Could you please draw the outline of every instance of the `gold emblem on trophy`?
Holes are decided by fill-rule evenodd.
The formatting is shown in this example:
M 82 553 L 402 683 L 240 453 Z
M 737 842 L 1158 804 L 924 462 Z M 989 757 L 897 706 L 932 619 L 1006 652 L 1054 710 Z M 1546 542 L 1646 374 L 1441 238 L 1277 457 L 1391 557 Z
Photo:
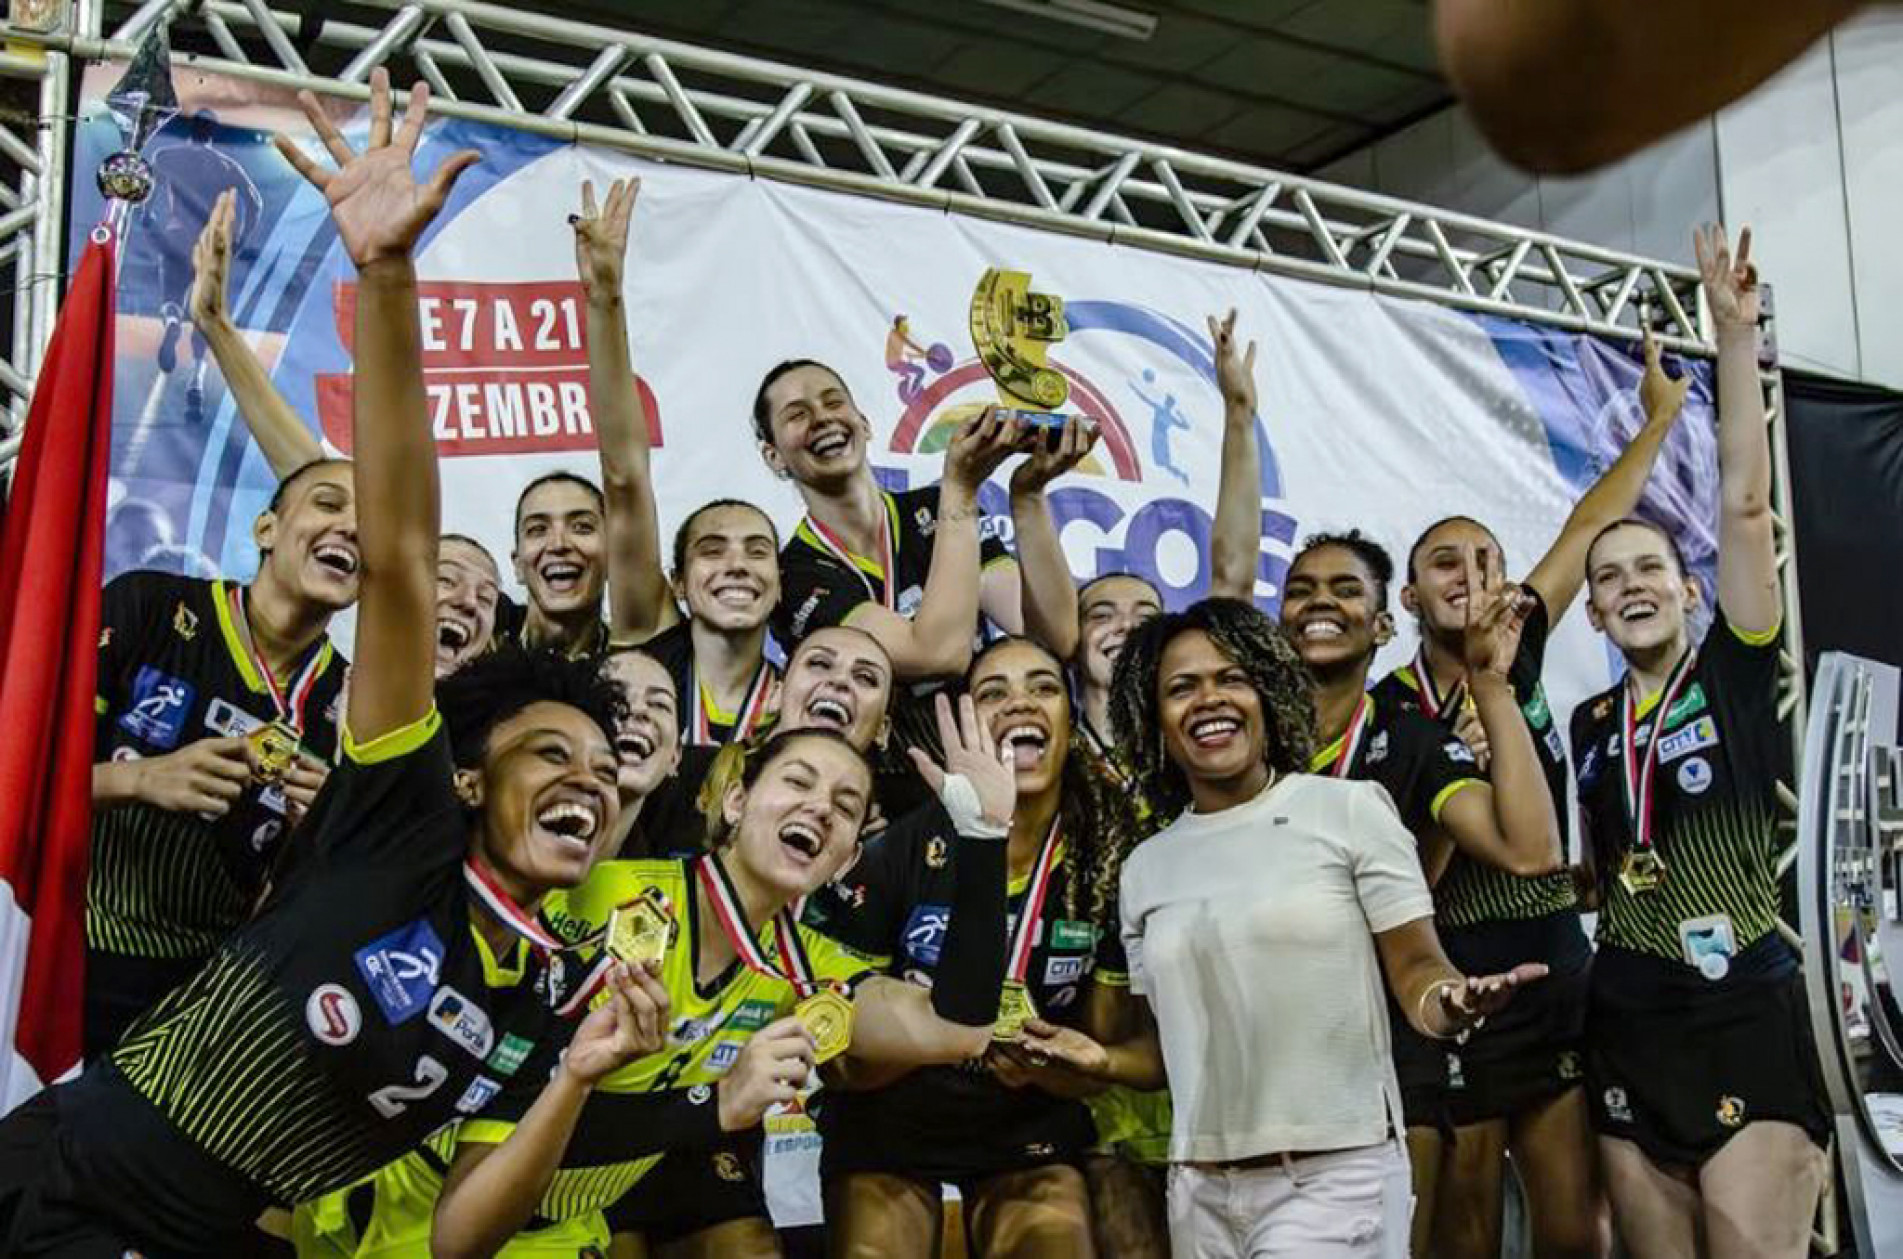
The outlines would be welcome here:
M 1067 402 L 1070 385 L 1062 373 L 1047 362 L 1048 348 L 1067 337 L 1068 327 L 1061 297 L 1030 291 L 1030 273 L 990 268 L 979 281 L 970 307 L 970 325 L 977 356 L 999 389 L 1000 401 L 1007 414 L 1039 427 L 1061 427 L 1069 417 L 1053 410 Z
M 815 1045 L 815 1064 L 822 1064 L 844 1052 L 850 1044 L 855 1010 L 850 999 L 835 989 L 829 987 L 820 989 L 797 1004 L 794 1013 L 811 1036 Z
M 611 914 L 607 928 L 605 947 L 610 956 L 632 968 L 645 966 L 650 962 L 658 966 L 664 959 L 671 940 L 674 924 L 672 915 L 658 891 L 651 887 L 639 897 L 616 908 Z
M 300 747 L 298 734 L 282 722 L 273 722 L 253 730 L 247 737 L 254 756 L 254 778 L 261 783 L 280 783 L 295 763 Z

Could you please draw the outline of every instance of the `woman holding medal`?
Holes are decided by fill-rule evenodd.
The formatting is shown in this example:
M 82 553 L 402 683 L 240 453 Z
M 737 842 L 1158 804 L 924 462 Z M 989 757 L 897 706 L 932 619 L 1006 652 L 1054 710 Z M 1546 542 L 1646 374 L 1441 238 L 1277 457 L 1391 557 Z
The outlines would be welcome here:
M 696 1254 L 775 1255 L 779 1249 L 742 1141 L 770 1106 L 795 1099 L 816 1064 L 843 1053 L 865 1062 L 916 1065 L 963 1061 L 984 1051 L 998 975 L 974 976 L 961 1005 L 986 1011 L 970 1024 L 945 1019 L 933 993 L 877 975 L 878 961 L 851 952 L 793 917 L 793 907 L 854 860 L 872 785 L 864 756 L 837 734 L 808 729 L 778 733 L 748 759 L 742 777 L 724 789 L 716 848 L 695 859 L 607 862 L 587 885 L 549 906 L 546 918 L 563 939 L 670 937 L 658 971 L 674 1009 L 666 1048 L 608 1076 L 570 1139 L 550 1142 L 501 1116 L 462 1127 L 454 1163 L 435 1212 L 434 1251 L 440 1255 L 487 1253 L 528 1224 L 543 1248 L 583 1234 L 594 1212 L 641 1246 L 676 1240 L 677 1222 L 688 1221 Z M 988 731 L 962 700 L 958 721 L 941 699 L 938 731 L 948 751 L 944 770 L 918 757 L 919 766 L 970 830 L 1003 836 L 1015 792 Z M 650 1180 L 662 1161 L 634 1145 L 625 1126 L 608 1121 L 619 1104 L 659 1090 L 676 1091 L 705 1115 L 700 1134 L 669 1153 L 678 1174 Z M 684 1148 L 702 1151 L 698 1169 L 678 1156 Z
M 1746 232 L 1734 258 L 1721 227 L 1696 232 L 1695 246 L 1717 338 L 1718 445 L 1721 479 L 1716 613 L 1701 642 L 1688 626 L 1701 594 L 1668 534 L 1641 520 L 1620 521 L 1592 540 L 1586 566 L 1589 617 L 1627 662 L 1626 679 L 1574 710 L 1572 732 L 1587 850 L 1596 867 L 1600 914 L 1587 1029 L 1590 1098 L 1618 1229 L 1633 1255 L 1804 1255 L 1826 1164 L 1827 1125 L 1798 957 L 1779 930 L 1777 783 L 1790 775 L 1790 733 L 1777 708 L 1780 601 L 1770 504 L 1771 472 L 1756 354 L 1759 295 Z

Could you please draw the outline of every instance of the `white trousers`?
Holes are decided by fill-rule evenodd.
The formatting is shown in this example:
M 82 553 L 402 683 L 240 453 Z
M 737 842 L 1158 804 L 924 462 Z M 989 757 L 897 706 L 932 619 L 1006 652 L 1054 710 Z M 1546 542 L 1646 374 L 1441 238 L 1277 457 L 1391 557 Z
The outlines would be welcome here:
M 1178 1162 L 1170 1166 L 1167 1195 L 1171 1248 L 1178 1259 L 1406 1259 L 1409 1236 L 1410 1168 L 1401 1145 L 1390 1143 L 1308 1156 L 1286 1156 L 1264 1166 L 1241 1168 Z

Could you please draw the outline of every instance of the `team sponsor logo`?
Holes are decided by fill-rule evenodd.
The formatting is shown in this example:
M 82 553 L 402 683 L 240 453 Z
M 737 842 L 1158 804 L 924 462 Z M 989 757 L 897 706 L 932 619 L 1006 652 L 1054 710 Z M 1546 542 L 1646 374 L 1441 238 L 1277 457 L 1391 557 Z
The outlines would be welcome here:
M 1713 773 L 1708 761 L 1702 757 L 1692 757 L 1679 766 L 1676 777 L 1679 788 L 1687 794 L 1696 795 L 1702 794 L 1709 789 L 1713 781 Z
M 676 1021 L 670 1031 L 669 1039 L 672 1044 L 683 1046 L 695 1044 L 705 1039 L 713 1033 L 714 1027 L 706 1018 L 683 1018 Z
M 318 1041 L 334 1047 L 348 1045 L 356 1039 L 362 1027 L 361 1010 L 354 996 L 342 986 L 334 983 L 326 983 L 314 988 L 307 999 L 305 1012 L 308 1027 Z
M 899 614 L 909 619 L 915 614 L 922 602 L 923 594 L 922 586 L 915 584 L 902 589 L 896 600 L 897 610 Z
M 471 1115 L 480 1111 L 500 1093 L 501 1087 L 499 1082 L 479 1076 L 471 1082 L 457 1102 L 455 1108 L 458 1113 Z
M 1466 1086 L 1462 1061 L 1459 1053 L 1450 1051 L 1446 1055 L 1446 1073 L 1448 1088 L 1464 1090 Z
M 1600 751 L 1595 745 L 1585 749 L 1580 759 L 1577 770 L 1577 777 L 1582 785 L 1588 785 L 1595 780 L 1600 762 Z
M 713 1089 L 704 1083 L 691 1086 L 687 1092 L 687 1098 L 690 1104 L 698 1106 L 706 1104 L 713 1097 Z
M 1368 764 L 1379 763 L 1386 760 L 1389 750 L 1389 735 L 1387 731 L 1381 731 L 1374 735 L 1368 744 L 1365 759 Z
M 733 1041 L 722 1041 L 714 1046 L 708 1058 L 708 1069 L 715 1071 L 724 1071 L 733 1065 L 741 1051 L 740 1043 Z
M 113 635 L 113 627 L 109 626 L 104 626 L 100 633 L 97 645 L 99 650 L 104 650 L 110 645 Z
M 1602 1099 L 1608 1118 L 1615 1122 L 1630 1124 L 1635 1121 L 1626 1092 L 1623 1088 L 1615 1086 L 1605 1089 Z
M 214 697 L 209 700 L 204 721 L 206 728 L 220 735 L 229 737 L 247 735 L 267 724 L 262 719 L 237 707 L 223 698 Z
M 196 693 L 193 685 L 150 666 L 142 666 L 135 676 L 130 705 L 118 722 L 122 729 L 149 744 L 166 749 L 174 748 L 179 742 Z
M 511 1033 L 505 1033 L 494 1052 L 485 1063 L 485 1067 L 503 1078 L 510 1077 L 517 1071 L 533 1048 L 533 1042 Z
M 254 853 L 262 855 L 271 844 L 278 838 L 282 831 L 283 823 L 280 819 L 269 819 L 260 824 L 253 832 L 250 839 L 250 845 Z
M 930 538 L 935 532 L 936 526 L 935 514 L 930 507 L 922 505 L 916 509 L 914 519 L 918 530 L 921 536 Z
M 1555 727 L 1549 725 L 1544 729 L 1543 740 L 1550 758 L 1556 763 L 1563 767 L 1566 758 L 1564 745 Z
M 1070 920 L 1056 919 L 1051 925 L 1050 944 L 1053 949 L 1088 949 L 1094 946 L 1096 939 L 1096 929 L 1092 924 Z
M 485 1010 L 469 1000 L 452 987 L 445 985 L 437 990 L 429 1002 L 428 1015 L 429 1022 L 479 1060 L 486 1059 L 494 1048 L 494 1036 L 491 1022 Z
M 1456 738 L 1445 741 L 1444 750 L 1449 760 L 1454 763 L 1471 765 L 1476 764 L 1476 759 L 1472 750 L 1461 740 Z
M 750 999 L 740 1003 L 725 1024 L 727 1029 L 739 1032 L 748 1032 L 760 1029 L 772 1020 L 776 1008 L 773 1002 L 756 999 Z
M 1558 1078 L 1564 1081 L 1575 1081 L 1583 1078 L 1583 1070 L 1578 1050 L 1563 1050 L 1558 1055 L 1556 1065 Z
M 1696 751 L 1717 745 L 1719 739 L 1714 720 L 1708 715 L 1662 738 L 1659 747 L 1659 759 L 1662 764 L 1672 761 Z
M 428 1009 L 431 995 L 437 988 L 444 948 L 429 922 L 419 919 L 374 941 L 354 955 L 356 967 L 387 1020 L 394 1025 L 405 1022 Z
M 1665 725 L 1674 726 L 1683 720 L 1706 709 L 1708 704 L 1700 683 L 1694 681 L 1669 710 L 1665 719 Z
M 722 1180 L 733 1183 L 743 1182 L 747 1176 L 738 1156 L 729 1152 L 718 1152 L 712 1156 L 712 1166 L 715 1173 Z
M 1593 702 L 1591 710 L 1591 719 L 1595 721 L 1603 721 L 1611 715 L 1615 699 L 1611 696 L 1603 696 Z
M 1059 985 L 1072 984 L 1082 979 L 1089 969 L 1089 958 L 1082 956 L 1069 956 L 1048 958 L 1045 974 L 1045 983 L 1049 985 Z
M 796 640 L 806 635 L 809 620 L 817 608 L 822 598 L 829 592 L 827 586 L 814 589 L 795 611 L 791 619 L 792 637 Z
M 924 967 L 935 967 L 939 962 L 944 939 L 949 927 L 949 907 L 945 905 L 923 904 L 914 907 L 906 922 L 902 938 L 905 955 Z
M 1746 1104 L 1743 1099 L 1730 1095 L 1720 1097 L 1715 1113 L 1719 1123 L 1730 1128 L 1738 1128 L 1744 1124 L 1746 1112 Z
M 1550 708 L 1542 684 L 1536 684 L 1532 694 L 1521 709 L 1524 718 L 1530 726 L 1536 729 L 1549 726 L 1551 722 Z
M 948 845 L 942 837 L 934 836 L 928 842 L 925 849 L 924 857 L 927 868 L 935 870 L 944 869 L 948 862 Z
M 199 623 L 197 615 L 182 600 L 176 605 L 173 621 L 174 632 L 181 640 L 189 642 L 195 638 Z
M 1079 989 L 1074 985 L 1068 985 L 1057 989 L 1048 996 L 1046 1003 L 1048 1007 L 1055 1010 L 1066 1009 L 1076 1002 Z

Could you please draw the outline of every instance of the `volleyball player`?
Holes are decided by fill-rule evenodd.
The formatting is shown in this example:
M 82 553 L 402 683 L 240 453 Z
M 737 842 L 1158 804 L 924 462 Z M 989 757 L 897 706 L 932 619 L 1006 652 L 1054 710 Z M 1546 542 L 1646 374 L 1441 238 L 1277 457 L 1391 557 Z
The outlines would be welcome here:
M 1668 534 L 1636 518 L 1610 526 L 1591 542 L 1586 563 L 1588 615 L 1626 662 L 1626 678 L 1574 710 L 1572 732 L 1584 829 L 1601 899 L 1587 1034 L 1591 1102 L 1618 1229 L 1632 1254 L 1804 1255 L 1824 1175 L 1827 1124 L 1798 957 L 1779 930 L 1777 784 L 1791 772 L 1790 730 L 1778 711 L 1780 600 L 1770 501 L 1771 469 L 1756 363 L 1759 292 L 1745 232 L 1733 257 L 1721 227 L 1696 233 L 1695 246 L 1716 334 L 1720 488 L 1717 608 L 1701 641 L 1689 626 L 1701 593 Z
M 1601 1254 L 1608 1229 L 1583 1081 L 1582 1042 L 1591 950 L 1580 924 L 1570 870 L 1527 879 L 1456 852 L 1434 889 L 1437 925 L 1450 958 L 1462 969 L 1487 973 L 1529 959 L 1549 965 L 1549 979 L 1451 1052 L 1448 1109 L 1455 1131 L 1434 1213 L 1436 1251 L 1449 1259 L 1495 1257 L 1501 1245 L 1506 1150 L 1525 1189 L 1535 1246 L 1542 1257 Z M 1583 586 L 1585 549 L 1599 530 L 1633 510 L 1660 449 L 1682 408 L 1690 376 L 1673 381 L 1664 373 L 1657 344 L 1648 337 L 1639 400 L 1646 420 L 1626 449 L 1576 504 L 1556 539 L 1523 583 L 1527 615 L 1509 677 L 1564 834 L 1567 814 L 1565 752 L 1541 682 L 1548 635 Z M 1504 556 L 1499 542 L 1483 524 L 1457 515 L 1431 524 L 1411 547 L 1401 603 L 1415 618 L 1421 641 L 1412 662 L 1391 672 L 1372 688 L 1378 701 L 1421 712 L 1471 743 L 1484 772 L 1489 746 L 1466 696 L 1465 633 L 1469 570 Z
M 301 468 L 333 459 L 335 455 L 308 428 L 280 392 L 230 316 L 226 299 L 237 193 L 233 189 L 219 196 L 193 249 L 194 276 L 188 305 L 195 328 L 205 339 L 223 375 L 237 411 L 273 473 L 282 480 Z M 436 618 L 438 638 L 435 676 L 444 677 L 491 647 L 501 598 L 497 563 L 484 546 L 463 534 L 444 534 L 438 545 Z
M 1119 660 L 1114 719 L 1150 800 L 1180 817 L 1133 851 L 1122 868 L 1120 907 L 1131 985 L 1126 994 L 1100 984 L 1084 1031 L 1034 1022 L 1023 1037 L 1027 1048 L 1103 1079 L 1149 1088 L 1168 1082 L 1173 1104 L 1169 1217 L 1175 1254 L 1205 1256 L 1405 1255 L 1408 1188 L 1406 1155 L 1396 1139 L 1401 1105 L 1389 1055 L 1382 976 L 1417 1032 L 1436 1039 L 1457 1035 L 1544 971 L 1536 964 L 1480 979 L 1461 976 L 1440 953 L 1416 845 L 1385 792 L 1313 773 L 1317 702 L 1301 660 L 1267 616 L 1238 601 L 1212 598 L 1144 625 Z
M 1314 679 L 1318 748 L 1309 768 L 1338 777 L 1371 779 L 1384 785 L 1417 842 L 1430 882 L 1439 877 L 1452 851 L 1520 875 L 1544 875 L 1561 868 L 1563 853 L 1555 809 L 1545 784 L 1538 754 L 1507 681 L 1525 612 L 1516 588 L 1501 583 L 1493 557 L 1484 571 L 1469 556 L 1463 649 L 1479 720 L 1491 749 L 1491 784 L 1480 776 L 1472 751 L 1437 723 L 1367 691 L 1368 675 L 1378 651 L 1393 632 L 1386 597 L 1394 568 L 1384 549 L 1358 533 L 1311 537 L 1288 569 L 1280 623 Z M 1447 1128 L 1447 1051 L 1407 1025 L 1404 1009 L 1389 1006 L 1415 1189 L 1414 1249 L 1426 1253 Z
M 310 814 L 300 850 L 260 913 L 226 939 L 195 977 L 160 1001 L 111 1054 L 0 1123 L 0 1209 L 6 1254 L 236 1253 L 265 1205 L 299 1201 L 351 1182 L 511 1088 L 536 1095 L 532 1116 L 560 1115 L 618 1063 L 659 1043 L 667 996 L 648 974 L 612 968 L 609 1000 L 570 1038 L 551 1005 L 560 978 L 517 933 L 544 893 L 585 876 L 616 821 L 611 698 L 593 672 L 512 656 L 444 691 L 442 714 L 431 701 L 431 609 L 438 488 L 420 365 L 413 246 L 475 153 L 453 154 L 420 186 L 410 171 L 428 96 L 419 83 L 393 141 L 387 74 L 373 74 L 368 147 L 354 154 L 312 96 L 299 101 L 338 168 L 330 172 L 280 137 L 279 151 L 322 191 L 359 277 L 356 392 L 362 598 L 344 760 Z

